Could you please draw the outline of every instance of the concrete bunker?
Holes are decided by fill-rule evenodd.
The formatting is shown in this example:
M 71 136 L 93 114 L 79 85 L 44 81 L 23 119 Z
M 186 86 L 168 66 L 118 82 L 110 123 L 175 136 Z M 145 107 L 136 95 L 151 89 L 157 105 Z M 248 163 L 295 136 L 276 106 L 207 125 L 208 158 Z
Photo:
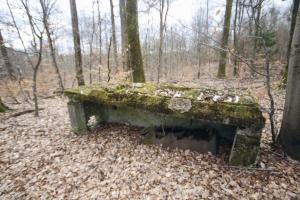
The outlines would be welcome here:
M 233 142 L 229 160 L 229 163 L 233 165 L 242 165 L 247 166 L 255 163 L 259 148 L 261 135 L 261 131 L 264 126 L 265 121 L 257 103 L 254 98 L 245 92 L 237 91 L 220 91 L 204 88 L 205 89 L 190 88 L 173 85 L 160 85 L 139 83 L 128 85 L 115 85 L 83 87 L 65 90 L 65 94 L 69 97 L 68 107 L 72 126 L 74 132 L 79 134 L 88 132 L 89 129 L 88 122 L 92 119 L 98 123 L 102 122 L 127 124 L 148 129 L 152 133 L 145 136 L 144 143 L 157 144 L 161 144 L 171 147 L 179 147 L 186 148 L 191 147 L 192 150 L 209 151 L 213 153 L 217 153 L 218 141 L 221 137 Z M 199 143 L 195 142 L 195 137 L 198 138 Z

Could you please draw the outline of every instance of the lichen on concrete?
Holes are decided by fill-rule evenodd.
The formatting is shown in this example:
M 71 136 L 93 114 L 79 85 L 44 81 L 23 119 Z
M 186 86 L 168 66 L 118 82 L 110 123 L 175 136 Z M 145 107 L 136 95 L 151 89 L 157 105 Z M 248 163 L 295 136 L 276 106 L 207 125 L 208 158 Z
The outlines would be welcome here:
M 230 164 L 233 165 L 238 166 L 236 165 L 247 166 L 252 165 L 255 163 L 259 149 L 260 145 L 260 133 L 254 134 L 256 132 L 252 132 L 254 131 L 247 129 L 243 129 L 245 130 L 238 130 L 236 134 L 230 156 L 229 161 Z
M 174 127 L 179 126 L 189 129 L 193 127 L 208 127 L 213 128 L 218 131 L 218 135 L 225 138 L 231 137 L 234 140 L 230 157 L 230 164 L 237 165 L 250 165 L 254 163 L 258 152 L 261 135 L 261 131 L 265 124 L 265 120 L 259 108 L 258 104 L 250 94 L 239 91 L 222 91 L 205 88 L 190 88 L 174 85 L 158 85 L 147 83 L 134 83 L 134 84 L 91 86 L 83 86 L 76 88 L 65 90 L 65 95 L 69 97 L 70 101 L 70 116 L 75 132 L 84 132 L 87 128 L 85 123 L 94 115 L 97 122 L 113 122 L 143 127 L 158 127 L 167 126 Z M 151 143 L 151 136 L 145 142 Z
M 190 88 L 173 85 L 157 85 L 149 83 L 142 83 L 138 84 L 119 85 L 93 86 L 90 87 L 84 86 L 73 89 L 66 89 L 65 94 L 72 99 L 78 99 L 114 106 L 140 108 L 148 111 L 174 115 L 184 117 L 196 118 L 223 123 L 236 126 L 247 127 L 251 126 L 260 129 L 264 126 L 265 120 L 260 112 L 258 104 L 252 96 L 247 93 L 239 91 L 221 91 L 204 88 Z

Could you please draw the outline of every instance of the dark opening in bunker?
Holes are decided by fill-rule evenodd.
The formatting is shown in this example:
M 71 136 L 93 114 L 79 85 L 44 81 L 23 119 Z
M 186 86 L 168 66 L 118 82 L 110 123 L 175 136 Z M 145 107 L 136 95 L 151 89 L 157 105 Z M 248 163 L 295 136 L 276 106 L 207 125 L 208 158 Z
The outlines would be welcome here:
M 136 108 L 113 106 L 103 106 L 103 105 L 91 102 L 85 102 L 85 108 L 90 117 L 88 117 L 88 127 L 91 131 L 95 127 L 97 127 L 97 123 L 117 123 L 140 127 L 144 129 L 142 136 L 142 144 L 156 144 L 164 146 L 162 147 L 185 149 L 202 153 L 206 153 L 210 152 L 214 154 L 224 153 L 228 155 L 230 151 L 236 131 L 236 126 L 229 125 L 202 120 L 172 116 L 143 110 Z
M 219 153 L 219 152 L 228 154 L 230 150 L 232 144 L 232 140 L 227 138 L 222 137 L 222 134 L 216 129 L 211 127 L 205 128 L 195 128 L 191 129 L 184 127 L 158 127 L 160 128 L 148 129 L 144 132 L 144 136 L 143 143 L 146 144 L 155 144 L 162 145 L 162 147 L 174 149 L 175 148 L 184 149 L 184 150 L 188 149 L 192 151 L 196 151 L 202 153 L 207 153 L 209 152 L 215 155 Z
M 187 149 L 204 153 L 210 152 L 217 155 L 218 149 L 218 135 L 216 130 L 209 128 L 203 129 L 205 128 L 199 129 L 189 129 L 182 127 L 161 127 L 155 129 L 154 136 L 154 140 L 155 144 L 162 144 L 163 147 Z

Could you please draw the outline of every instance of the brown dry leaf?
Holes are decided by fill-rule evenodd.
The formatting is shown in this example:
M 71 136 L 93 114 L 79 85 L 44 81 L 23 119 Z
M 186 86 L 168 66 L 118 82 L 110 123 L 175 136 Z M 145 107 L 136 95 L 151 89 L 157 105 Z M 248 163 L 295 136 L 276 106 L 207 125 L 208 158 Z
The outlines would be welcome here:
M 267 143 L 270 143 L 269 124 L 265 128 L 262 140 L 262 147 L 260 155 L 260 167 L 273 171 L 254 171 L 225 168 L 226 164 L 222 156 L 216 157 L 212 155 L 177 149 L 167 150 L 159 146 L 148 146 L 140 144 L 140 130 L 136 128 L 118 125 L 101 125 L 97 132 L 87 135 L 77 136 L 71 132 L 66 103 L 66 99 L 45 99 L 40 106 L 45 108 L 38 119 L 29 114 L 1 121 L 0 148 L 0 199 L 7 199 L 234 199 L 269 199 L 273 198 L 280 199 L 296 199 L 300 197 L 300 168 L 299 164 L 286 160 L 279 156 L 281 152 L 273 153 Z M 276 93 L 277 104 L 283 105 L 283 93 Z M 23 105 L 10 106 L 18 110 L 27 109 Z M 0 120 L 6 118 L 10 113 L 0 114 Z M 268 104 L 261 97 L 263 106 Z M 278 118 L 283 116 L 279 113 Z

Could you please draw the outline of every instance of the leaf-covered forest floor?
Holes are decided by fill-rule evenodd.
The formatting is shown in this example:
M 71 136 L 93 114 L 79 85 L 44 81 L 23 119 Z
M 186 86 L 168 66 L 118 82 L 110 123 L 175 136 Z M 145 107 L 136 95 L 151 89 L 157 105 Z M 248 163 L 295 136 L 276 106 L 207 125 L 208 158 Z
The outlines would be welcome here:
M 284 156 L 280 149 L 275 151 L 270 148 L 271 139 L 268 123 L 263 132 L 263 137 L 257 169 L 250 169 L 234 168 L 227 166 L 224 157 L 176 149 L 165 149 L 159 146 L 141 145 L 140 129 L 126 126 L 113 124 L 100 126 L 96 131 L 88 135 L 77 136 L 71 132 L 66 104 L 68 99 L 55 97 L 41 100 L 39 106 L 45 109 L 40 111 L 40 116 L 36 119 L 31 112 L 17 117 L 10 117 L 15 113 L 32 107 L 26 104 L 16 105 L 8 104 L 13 110 L 0 115 L 0 199 L 300 199 L 300 164 Z M 278 110 L 277 116 L 278 123 L 281 117 L 284 92 L 280 91 L 275 94 Z M 264 90 L 257 88 L 253 91 L 262 105 L 266 105 L 267 101 Z

